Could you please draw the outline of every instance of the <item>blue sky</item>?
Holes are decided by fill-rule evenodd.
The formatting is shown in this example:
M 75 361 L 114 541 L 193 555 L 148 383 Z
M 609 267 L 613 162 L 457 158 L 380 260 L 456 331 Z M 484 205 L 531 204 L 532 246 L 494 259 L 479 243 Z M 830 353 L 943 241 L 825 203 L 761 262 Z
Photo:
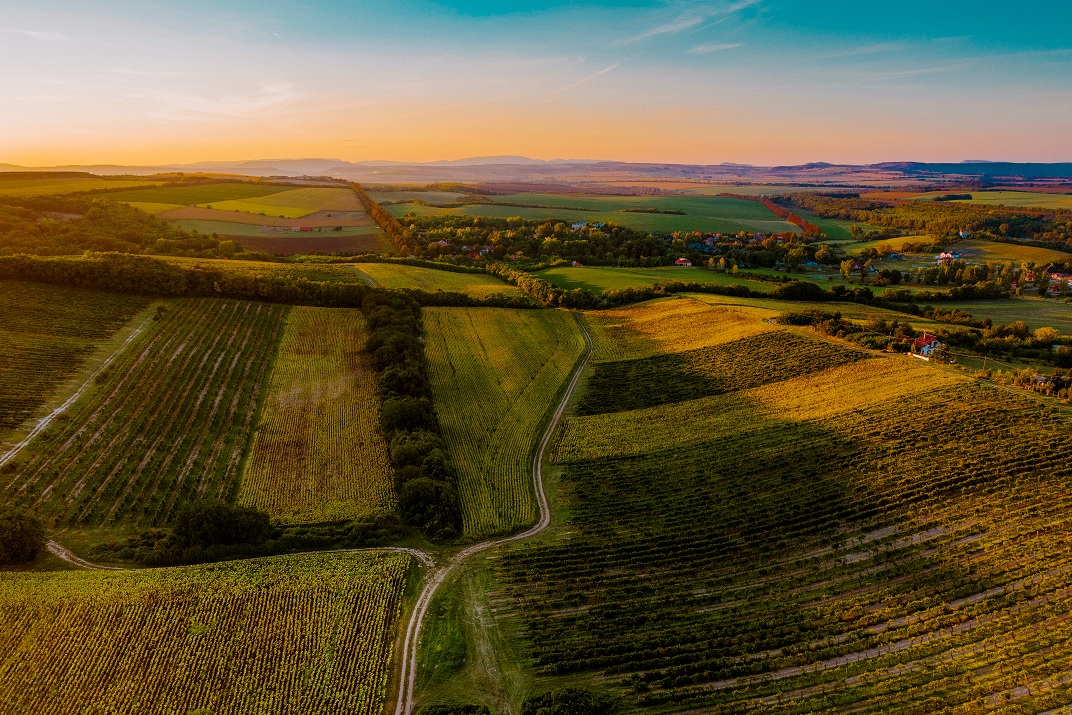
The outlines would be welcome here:
M 267 0 L 158 2 L 56 0 L 37 4 L 0 2 L 0 91 L 18 111 L 0 113 L 0 163 L 182 161 L 280 156 L 328 156 L 350 159 L 434 160 L 497 154 L 649 161 L 783 163 L 810 161 L 955 160 L 974 158 L 1047 161 L 1072 159 L 1072 2 L 1004 3 L 912 0 L 896 3 L 787 0 L 640 1 L 495 3 L 472 0 L 370 2 Z

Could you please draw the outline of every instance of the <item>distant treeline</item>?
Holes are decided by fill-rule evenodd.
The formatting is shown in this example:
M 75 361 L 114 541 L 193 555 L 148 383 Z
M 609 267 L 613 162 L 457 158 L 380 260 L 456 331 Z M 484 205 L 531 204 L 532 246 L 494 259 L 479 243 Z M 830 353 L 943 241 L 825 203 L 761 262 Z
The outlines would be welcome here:
M 531 273 L 518 270 L 507 264 L 492 264 L 487 270 L 525 291 L 541 305 L 574 309 L 595 309 L 610 308 L 680 293 L 696 293 L 809 302 L 847 301 L 890 306 L 898 310 L 910 312 L 912 304 L 953 301 L 1008 298 L 1008 291 L 993 283 L 981 283 L 956 287 L 948 291 L 925 291 L 915 292 L 903 289 L 888 292 L 880 299 L 868 287 L 849 288 L 842 284 L 835 284 L 827 290 L 812 282 L 792 280 L 781 284 L 771 292 L 760 292 L 743 285 L 716 285 L 708 283 L 676 281 L 658 282 L 650 286 L 609 290 L 599 294 L 580 288 L 567 290 L 556 286 Z
M 354 191 L 366 212 L 379 226 L 394 244 L 400 255 L 405 256 L 414 255 L 418 244 L 408 238 L 402 226 L 393 215 L 373 200 L 358 183 L 349 183 L 350 188 Z
M 501 294 L 475 298 L 461 293 L 440 291 L 430 292 L 413 289 L 390 290 L 357 283 L 323 282 L 283 276 L 254 276 L 199 266 L 180 266 L 158 259 L 119 253 L 104 253 L 73 259 L 21 255 L 0 257 L 0 280 L 22 280 L 132 294 L 163 297 L 220 297 L 295 305 L 359 308 L 370 293 L 403 294 L 421 306 L 432 306 L 533 308 L 535 303 L 528 298 Z
M 844 198 L 804 192 L 775 197 L 782 201 L 797 206 L 817 216 L 851 221 L 921 233 L 931 234 L 947 241 L 956 239 L 960 231 L 965 230 L 979 238 L 1017 237 L 1041 242 L 1052 248 L 1061 248 L 1065 250 L 1072 246 L 1072 219 L 1043 215 L 1036 211 L 1003 209 L 998 207 L 981 207 L 952 202 L 914 201 L 892 203 L 861 198 Z

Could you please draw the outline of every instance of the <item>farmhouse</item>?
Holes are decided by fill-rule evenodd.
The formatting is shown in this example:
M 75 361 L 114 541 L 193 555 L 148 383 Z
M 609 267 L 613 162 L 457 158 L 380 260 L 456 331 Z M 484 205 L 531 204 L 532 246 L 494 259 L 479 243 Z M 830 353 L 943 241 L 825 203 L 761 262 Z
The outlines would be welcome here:
M 688 259 L 683 257 L 676 260 L 675 265 L 678 266 L 683 266 L 688 267 L 692 266 L 692 262 Z
M 930 359 L 936 349 L 942 345 L 935 335 L 924 333 L 914 341 L 911 346 L 912 354 Z

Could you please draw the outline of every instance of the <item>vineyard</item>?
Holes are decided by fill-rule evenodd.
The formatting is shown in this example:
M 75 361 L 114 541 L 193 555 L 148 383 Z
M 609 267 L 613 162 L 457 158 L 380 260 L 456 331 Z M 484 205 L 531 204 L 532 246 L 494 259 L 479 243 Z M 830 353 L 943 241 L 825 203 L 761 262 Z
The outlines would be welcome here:
M 458 273 L 398 264 L 382 263 L 363 263 L 356 266 L 357 271 L 361 274 L 367 275 L 375 284 L 385 288 L 412 289 L 434 292 L 438 290 L 463 293 L 478 298 L 501 294 L 519 296 L 523 295 L 519 289 L 487 274 L 471 273 Z
M 0 281 L 0 376 L 0 434 L 15 428 L 32 416 L 61 385 L 76 374 L 87 357 L 148 304 L 145 299 L 29 283 Z
M 231 499 L 237 490 L 241 466 L 288 309 L 274 305 L 205 299 L 176 302 L 98 379 L 98 384 L 68 412 L 67 417 L 41 434 L 0 479 L 5 499 L 29 505 L 57 525 L 133 524 L 145 526 L 166 524 L 177 505 L 199 495 Z
M 379 424 L 379 399 L 376 391 L 375 376 L 362 349 L 366 339 L 364 320 L 359 310 L 295 307 L 288 316 L 248 467 L 243 477 L 239 499 L 288 522 L 321 522 L 354 519 L 392 508 L 392 466 Z
M 520 619 L 519 637 L 529 644 L 538 675 L 618 689 L 631 711 L 666 712 L 700 708 L 706 713 L 776 712 L 797 713 L 1042 712 L 1072 702 L 1072 522 L 1067 484 L 1072 476 L 1072 421 L 1065 413 L 904 358 L 877 357 L 731 393 L 625 412 L 573 417 L 566 424 L 555 453 L 564 470 L 561 498 L 571 530 L 543 544 L 514 547 L 496 567 L 502 600 Z
M 838 347 L 826 341 L 783 331 L 772 331 L 724 344 L 685 352 L 657 355 L 640 359 L 597 364 L 589 380 L 587 392 L 578 407 L 578 414 L 587 415 L 638 409 L 714 395 L 782 381 L 803 375 L 853 363 L 866 357 L 863 351 Z
M 699 300 L 681 298 L 656 301 L 630 308 L 595 312 L 586 315 L 586 320 L 595 342 L 593 356 L 594 362 L 607 362 L 629 360 L 700 349 L 769 331 L 774 327 L 755 319 L 756 310 L 735 305 L 730 308 L 716 307 Z
M 12 715 L 66 715 L 70 713 L 210 713 L 220 715 L 268 712 L 275 713 L 380 715 L 387 696 L 387 682 L 410 556 L 392 553 L 349 553 L 282 557 L 207 566 L 120 573 L 84 572 L 0 573 L 0 711 Z
M 426 347 L 438 419 L 459 474 L 459 491 L 462 502 L 464 534 L 471 537 L 507 531 L 535 520 L 536 513 L 531 484 L 531 455 L 541 425 L 556 394 L 583 351 L 584 341 L 572 316 L 565 312 L 495 309 L 431 308 L 423 311 L 427 340 Z

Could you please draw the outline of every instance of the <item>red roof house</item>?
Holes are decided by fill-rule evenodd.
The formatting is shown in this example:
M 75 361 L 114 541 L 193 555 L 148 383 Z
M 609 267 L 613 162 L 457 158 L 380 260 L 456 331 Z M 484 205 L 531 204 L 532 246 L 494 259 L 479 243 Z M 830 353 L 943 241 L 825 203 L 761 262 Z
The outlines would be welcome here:
M 933 354 L 936 349 L 942 345 L 936 336 L 925 332 L 912 343 L 911 349 L 913 354 L 929 358 Z

